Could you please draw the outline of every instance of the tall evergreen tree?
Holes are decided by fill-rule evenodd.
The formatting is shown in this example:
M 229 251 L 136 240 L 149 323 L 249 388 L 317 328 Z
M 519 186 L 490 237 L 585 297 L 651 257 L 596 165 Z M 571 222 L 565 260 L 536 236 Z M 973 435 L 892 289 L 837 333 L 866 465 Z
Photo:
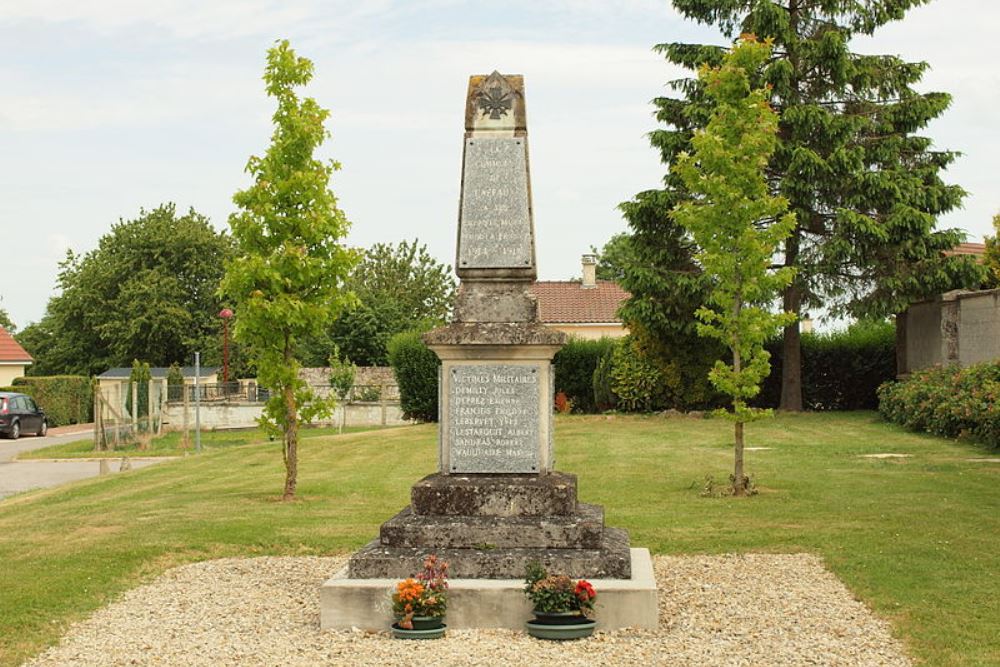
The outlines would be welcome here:
M 858 316 L 883 316 L 901 311 L 912 300 L 955 287 L 980 283 L 983 271 L 967 258 L 942 255 L 965 237 L 960 230 L 936 230 L 936 218 L 958 206 L 966 192 L 941 180 L 941 172 L 958 154 L 933 149 L 931 140 L 916 134 L 948 107 L 951 98 L 943 92 L 918 93 L 914 88 L 927 68 L 927 63 L 911 63 L 894 56 L 856 54 L 848 48 L 852 36 L 870 34 L 925 0 L 672 0 L 676 9 L 687 18 L 719 27 L 728 38 L 744 32 L 774 41 L 773 53 L 764 70 L 764 80 L 773 87 L 771 103 L 779 115 L 778 145 L 766 171 L 773 191 L 787 198 L 798 223 L 784 246 L 780 265 L 796 268 L 796 278 L 783 292 L 784 309 L 797 314 L 811 307 L 827 306 L 834 313 Z M 665 317 L 657 302 L 698 300 L 697 269 L 688 269 L 695 249 L 667 212 L 690 195 L 677 174 L 666 174 L 663 190 L 641 193 L 623 206 L 646 266 L 622 282 L 633 294 L 632 313 L 646 322 Z M 669 84 L 679 96 L 656 98 L 657 119 L 668 126 L 652 133 L 651 142 L 668 166 L 689 147 L 693 132 L 706 124 L 714 104 L 697 78 L 685 78 Z M 784 328 L 782 409 L 801 410 L 801 362 L 798 322 Z M 719 65 L 726 49 L 710 45 L 667 43 L 655 47 L 672 63 L 691 69 Z M 642 303 L 652 301 L 655 318 L 643 311 Z M 671 283 L 675 276 L 684 277 L 678 286 Z

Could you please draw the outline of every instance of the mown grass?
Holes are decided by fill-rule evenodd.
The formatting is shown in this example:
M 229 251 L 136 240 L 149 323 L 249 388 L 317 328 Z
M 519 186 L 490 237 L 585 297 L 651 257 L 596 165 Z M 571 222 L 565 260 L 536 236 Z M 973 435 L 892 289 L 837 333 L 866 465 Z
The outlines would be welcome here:
M 880 422 L 871 413 L 786 415 L 750 426 L 748 446 L 772 449 L 748 452 L 748 466 L 762 492 L 747 500 L 700 495 L 706 474 L 725 481 L 731 467 L 730 428 L 728 422 L 651 417 L 561 417 L 557 426 L 557 468 L 579 475 L 581 500 L 605 505 L 608 523 L 629 529 L 634 544 L 650 547 L 656 553 L 817 552 L 858 597 L 891 622 L 913 656 L 932 665 L 1000 664 L 1000 640 L 996 632 L 1000 600 L 1000 464 L 969 461 L 990 454 L 978 446 L 908 433 Z M 339 553 L 355 549 L 376 536 L 378 525 L 407 503 L 410 484 L 436 468 L 436 426 L 430 425 L 306 439 L 302 445 L 299 501 L 278 502 L 283 472 L 277 443 L 228 446 L 138 471 L 14 497 L 0 504 L 0 664 L 12 665 L 58 639 L 68 623 L 111 600 L 116 594 L 178 563 L 230 555 Z M 907 459 L 864 459 L 858 455 L 884 452 L 911 454 Z
M 137 443 L 117 445 L 113 450 L 94 451 L 93 441 L 88 439 L 54 445 L 36 450 L 21 453 L 16 457 L 20 460 L 37 459 L 108 458 L 119 458 L 123 456 L 160 457 L 181 456 L 195 452 L 194 434 L 189 434 L 186 441 L 181 433 L 174 431 L 151 439 L 144 449 Z M 262 444 L 270 440 L 257 428 L 239 430 L 207 431 L 201 434 L 201 445 L 203 449 L 212 449 L 251 444 Z M 338 435 L 337 427 L 304 428 L 300 432 L 300 439 Z M 343 429 L 344 434 L 355 433 L 384 428 L 379 426 L 350 426 Z

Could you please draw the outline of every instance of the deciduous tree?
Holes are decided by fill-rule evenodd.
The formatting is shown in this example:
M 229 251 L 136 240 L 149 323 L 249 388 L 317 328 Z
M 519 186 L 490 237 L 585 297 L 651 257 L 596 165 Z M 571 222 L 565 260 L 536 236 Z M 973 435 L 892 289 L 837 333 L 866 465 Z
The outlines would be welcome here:
M 237 247 L 237 256 L 227 264 L 221 290 L 230 300 L 236 313 L 235 338 L 244 344 L 257 370 L 259 383 L 271 391 L 260 424 L 281 436 L 286 473 L 283 496 L 286 501 L 294 498 L 297 482 L 297 452 L 299 424 L 331 410 L 331 403 L 320 399 L 299 376 L 299 343 L 335 317 L 350 298 L 343 285 L 355 261 L 355 254 L 340 243 L 350 225 L 329 188 L 329 179 L 340 164 L 317 160 L 313 153 L 329 135 L 323 126 L 330 114 L 311 98 L 300 99 L 295 91 L 313 78 L 313 62 L 296 55 L 286 40 L 269 49 L 264 77 L 267 94 L 277 100 L 271 144 L 263 157 L 252 156 L 245 167 L 255 181 L 250 187 L 233 195 L 239 210 L 229 220 Z
M 795 216 L 788 212 L 788 200 L 770 194 L 764 171 L 776 146 L 777 116 L 768 103 L 770 87 L 759 86 L 760 70 L 770 53 L 770 46 L 748 36 L 737 43 L 718 68 L 702 67 L 698 77 L 714 107 L 705 128 L 694 133 L 691 140 L 693 153 L 680 153 L 673 169 L 692 196 L 674 209 L 671 216 L 689 233 L 700 249 L 696 257 L 710 284 L 705 305 L 697 311 L 699 334 L 722 341 L 733 357 L 730 365 L 718 360 L 708 376 L 715 387 L 732 399 L 732 412 L 725 412 L 735 423 L 735 465 L 732 479 L 734 495 L 744 495 L 749 485 L 744 472 L 744 423 L 771 413 L 746 404 L 759 392 L 760 384 L 770 373 L 769 356 L 763 343 L 795 315 L 788 313 L 774 314 L 769 309 L 781 290 L 792 281 L 792 268 L 772 269 L 772 257 L 794 228 Z

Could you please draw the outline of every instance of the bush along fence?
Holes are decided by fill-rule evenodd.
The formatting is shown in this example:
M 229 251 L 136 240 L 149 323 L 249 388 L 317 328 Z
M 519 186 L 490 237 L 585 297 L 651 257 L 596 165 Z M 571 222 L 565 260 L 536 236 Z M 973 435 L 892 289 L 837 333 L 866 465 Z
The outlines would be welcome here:
M 679 405 L 671 388 L 676 369 L 659 367 L 645 356 L 630 336 L 616 339 L 585 340 L 571 339 L 554 357 L 556 395 L 560 395 L 560 411 L 591 413 L 615 409 L 626 412 L 646 412 L 674 409 L 719 407 L 708 397 L 704 403 Z M 873 410 L 878 408 L 878 386 L 895 378 L 896 366 L 894 326 L 887 323 L 857 323 L 845 331 L 802 335 L 802 381 L 804 406 L 809 410 Z M 390 344 L 390 360 L 399 385 L 402 407 L 408 418 L 436 422 L 438 405 L 438 358 L 422 342 L 418 333 L 397 334 Z M 760 407 L 778 407 L 781 388 L 781 341 L 777 338 L 766 346 L 771 353 L 771 371 L 753 405 Z
M 905 380 L 883 384 L 879 389 L 879 412 L 885 419 L 910 429 L 947 437 L 972 437 L 994 448 L 1000 447 L 1000 362 L 989 362 L 963 368 L 953 367 L 937 367 L 914 372 Z
M 8 391 L 21 393 L 31 396 L 34 400 L 45 412 L 51 427 L 90 422 L 92 418 L 93 389 L 90 378 L 82 376 L 36 376 L 15 378 L 10 387 L 0 387 L 0 391 Z

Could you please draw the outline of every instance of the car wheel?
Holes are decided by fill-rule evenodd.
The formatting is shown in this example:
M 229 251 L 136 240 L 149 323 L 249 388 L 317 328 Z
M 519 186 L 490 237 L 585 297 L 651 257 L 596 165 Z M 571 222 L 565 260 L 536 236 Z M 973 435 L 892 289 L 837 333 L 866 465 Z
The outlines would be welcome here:
M 18 421 L 12 422 L 10 433 L 10 438 L 14 440 L 18 439 L 20 435 L 20 425 Z
M 39 437 L 43 437 L 47 435 L 48 427 L 47 420 L 43 419 L 41 425 L 38 430 L 36 435 Z

